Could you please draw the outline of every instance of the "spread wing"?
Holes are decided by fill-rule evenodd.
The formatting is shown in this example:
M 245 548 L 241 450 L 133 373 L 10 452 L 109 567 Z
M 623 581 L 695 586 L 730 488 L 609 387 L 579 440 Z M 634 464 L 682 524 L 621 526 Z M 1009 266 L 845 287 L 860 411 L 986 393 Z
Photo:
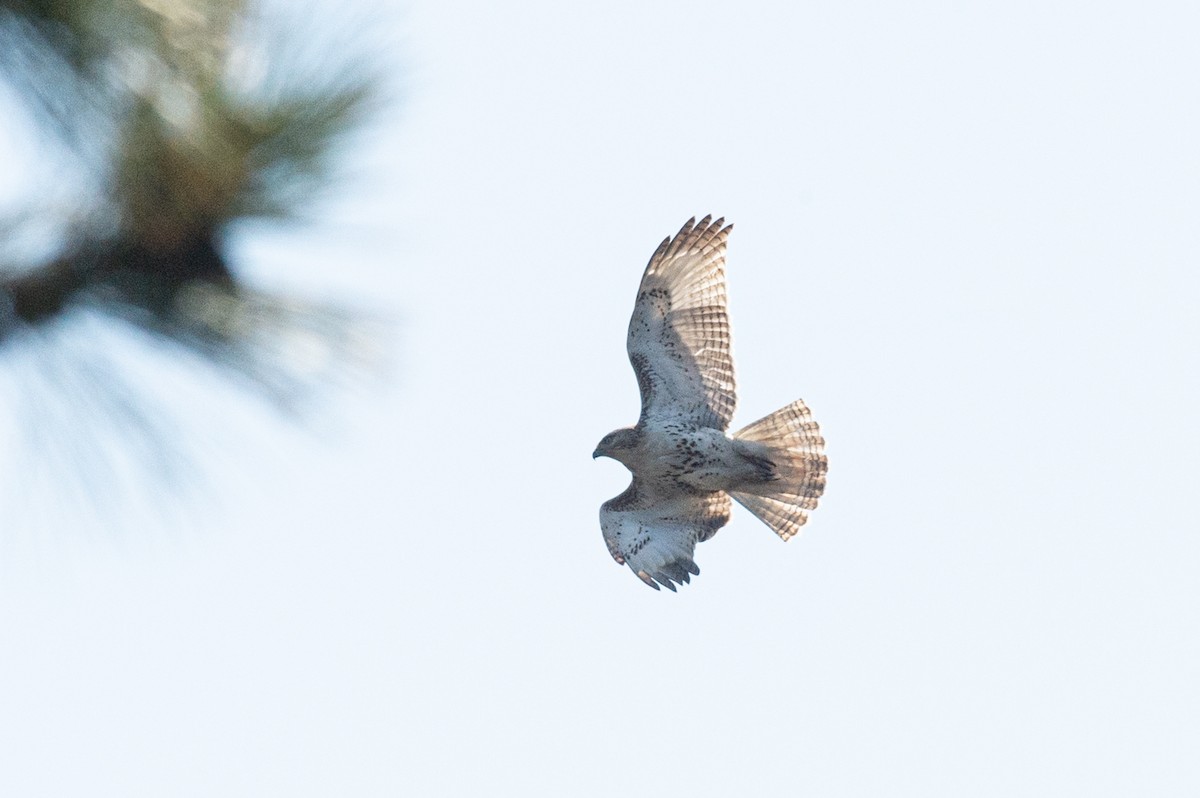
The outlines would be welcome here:
M 660 583 L 674 592 L 676 583 L 687 583 L 699 570 L 692 558 L 696 543 L 707 540 L 730 519 L 731 499 L 726 493 L 664 495 L 650 487 L 649 483 L 635 478 L 627 490 L 601 506 L 600 519 L 604 538 L 610 553 L 618 564 L 627 564 L 641 580 L 658 591 Z
M 682 417 L 719 430 L 727 429 L 735 408 L 736 396 L 727 312 L 724 267 L 726 245 L 732 226 L 707 216 L 698 224 L 690 219 L 673 238 L 664 240 L 652 257 L 644 273 L 628 331 L 627 349 L 640 386 L 642 404 L 641 419 L 660 417 Z

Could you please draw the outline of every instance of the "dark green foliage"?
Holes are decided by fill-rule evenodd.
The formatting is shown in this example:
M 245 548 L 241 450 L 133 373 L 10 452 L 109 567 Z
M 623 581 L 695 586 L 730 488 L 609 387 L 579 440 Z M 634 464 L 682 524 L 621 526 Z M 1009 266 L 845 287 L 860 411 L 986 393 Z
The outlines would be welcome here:
M 266 323 L 276 337 L 295 327 L 306 335 L 343 340 L 352 315 L 319 304 L 284 301 L 242 285 L 222 246 L 223 232 L 238 219 L 294 216 L 330 179 L 330 159 L 337 143 L 358 123 L 373 94 L 374 81 L 359 65 L 307 62 L 286 48 L 303 38 L 264 20 L 251 5 L 233 0 L 75 0 L 66 1 L 0 0 L 0 77 L 16 90 L 35 123 L 49 135 L 82 189 L 62 227 L 59 246 L 32 264 L 0 263 L 0 349 L 18 339 L 13 331 L 43 325 L 81 306 L 100 311 L 243 373 L 271 393 L 296 386 L 273 373 L 272 353 L 261 349 L 256 328 Z M 8 221 L 0 230 L 18 231 L 22 220 Z

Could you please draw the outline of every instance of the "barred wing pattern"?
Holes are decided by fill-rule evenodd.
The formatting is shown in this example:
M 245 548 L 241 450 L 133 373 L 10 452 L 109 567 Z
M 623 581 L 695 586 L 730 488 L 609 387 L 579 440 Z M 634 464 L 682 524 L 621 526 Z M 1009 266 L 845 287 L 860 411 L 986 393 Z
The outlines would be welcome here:
M 626 491 L 602 505 L 600 517 L 603 534 L 610 553 L 618 564 L 627 564 L 643 582 L 657 590 L 661 584 L 674 592 L 676 583 L 689 583 L 691 575 L 699 575 L 699 569 L 692 558 L 696 543 L 707 540 L 729 521 L 732 499 L 723 491 L 700 495 L 677 494 L 663 495 L 644 481 L 635 478 Z
M 626 342 L 630 360 L 637 375 L 642 402 L 641 419 L 670 417 L 684 419 L 724 431 L 728 427 L 735 408 L 736 396 L 727 312 L 724 267 L 727 240 L 733 226 L 707 216 L 698 224 L 691 218 L 673 238 L 664 239 L 652 257 L 643 275 Z

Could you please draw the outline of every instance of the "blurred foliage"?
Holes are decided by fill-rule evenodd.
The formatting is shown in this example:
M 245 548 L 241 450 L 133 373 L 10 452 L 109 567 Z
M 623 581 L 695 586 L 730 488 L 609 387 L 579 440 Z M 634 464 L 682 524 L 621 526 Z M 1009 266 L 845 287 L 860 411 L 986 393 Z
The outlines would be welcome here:
M 45 214 L 57 214 L 60 231 L 52 251 L 14 256 L 12 246 L 0 246 L 0 350 L 29 339 L 20 333 L 44 326 L 80 307 L 97 311 L 233 370 L 285 405 L 304 385 L 287 361 L 292 337 L 333 349 L 354 345 L 354 314 L 332 306 L 277 296 L 244 285 L 222 246 L 223 233 L 233 222 L 254 217 L 291 217 L 331 178 L 331 157 L 337 143 L 360 122 L 375 95 L 373 75 L 340 52 L 318 64 L 303 52 L 302 35 L 242 0 L 0 0 L 0 75 L 68 164 L 79 190 L 67 209 L 32 209 L 23 216 L 0 221 L 0 245 L 19 241 L 23 226 L 46 223 Z
M 46 497 L 32 509 L 34 522 L 67 496 L 83 496 L 90 509 L 112 504 L 118 472 L 166 479 L 182 489 L 176 426 L 159 405 L 163 386 L 205 364 L 269 400 L 274 408 L 295 416 L 322 387 L 380 365 L 380 326 L 371 317 L 320 299 L 305 299 L 247 283 L 225 244 L 235 223 L 254 218 L 302 220 L 313 198 L 335 182 L 334 154 L 377 106 L 379 81 L 362 54 L 337 37 L 340 23 L 284 3 L 268 8 L 242 0 L 0 0 L 0 108 L 10 130 L 36 130 L 30 152 L 5 153 L 11 164 L 32 170 L 34 181 L 15 207 L 0 207 L 0 399 L 15 384 L 13 419 L 4 448 L 24 439 L 30 452 L 11 473 L 22 480 L 45 473 L 49 494 L 17 485 L 14 497 Z M 140 357 L 137 344 L 148 342 L 169 352 L 168 359 Z M 0 533 L 16 526 L 10 513 L 0 510 Z M 177 391 L 193 414 L 204 405 Z

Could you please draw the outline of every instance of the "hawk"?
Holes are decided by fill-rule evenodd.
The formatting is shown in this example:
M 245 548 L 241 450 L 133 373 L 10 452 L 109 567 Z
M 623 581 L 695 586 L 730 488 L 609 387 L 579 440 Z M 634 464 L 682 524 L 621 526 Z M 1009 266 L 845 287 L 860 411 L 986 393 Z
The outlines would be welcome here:
M 729 519 L 734 498 L 786 541 L 796 534 L 824 491 L 827 463 L 818 426 L 803 402 L 798 400 L 730 436 L 726 435 L 736 403 L 724 274 L 725 251 L 732 226 L 707 216 L 697 224 L 694 218 L 658 246 L 643 274 L 628 331 L 627 350 L 641 393 L 641 415 L 636 425 L 611 432 L 600 441 L 592 456 L 613 457 L 632 471 L 632 482 L 624 492 L 600 506 L 600 524 L 609 552 L 618 564 L 626 564 L 644 583 L 657 590 L 661 584 L 672 590 L 700 572 L 692 557 L 697 543 L 710 539 Z

